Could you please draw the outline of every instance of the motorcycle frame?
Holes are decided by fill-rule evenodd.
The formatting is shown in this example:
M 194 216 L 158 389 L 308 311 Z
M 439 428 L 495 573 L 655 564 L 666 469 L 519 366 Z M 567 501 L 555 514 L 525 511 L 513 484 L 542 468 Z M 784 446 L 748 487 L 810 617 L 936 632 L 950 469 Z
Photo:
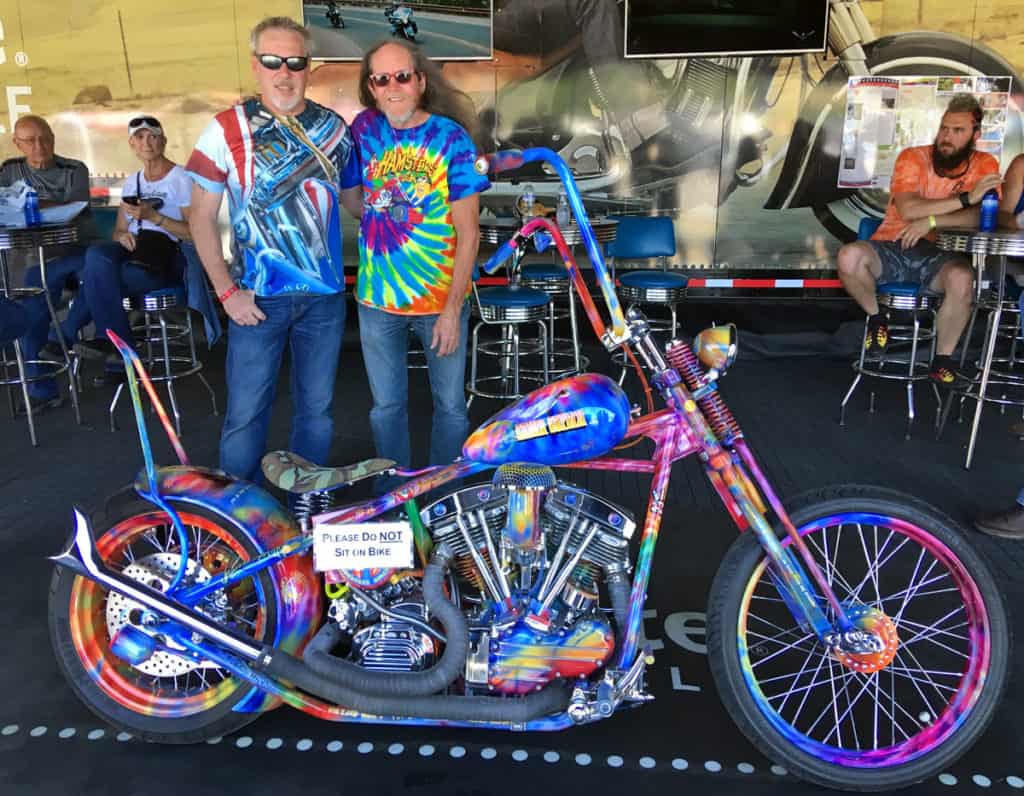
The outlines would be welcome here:
M 697 453 L 706 474 L 740 532 L 753 531 L 765 551 L 776 586 L 796 620 L 813 631 L 822 643 L 833 647 L 837 635 L 855 629 L 741 435 L 724 442 L 718 439 L 678 372 L 666 362 L 642 318 L 625 319 L 576 185 L 566 165 L 552 150 L 540 148 L 494 154 L 487 158 L 491 172 L 517 167 L 532 160 L 543 160 L 560 173 L 612 321 L 606 328 L 576 261 L 556 223 L 543 217 L 528 221 L 484 266 L 492 272 L 534 237 L 555 244 L 593 328 L 609 350 L 632 344 L 645 360 L 667 407 L 633 419 L 626 431 L 624 442 L 646 438 L 654 441 L 654 451 L 647 460 L 606 456 L 557 466 L 573 469 L 650 473 L 652 479 L 633 577 L 625 631 L 611 667 L 623 672 L 649 651 L 641 650 L 643 611 L 673 463 Z M 143 386 L 181 464 L 189 465 L 185 451 L 137 353 L 113 332 L 107 332 L 124 359 L 145 465 L 145 481 L 139 495 L 169 514 L 183 549 L 179 571 L 164 595 L 190 608 L 208 595 L 255 574 L 286 557 L 307 553 L 313 546 L 313 535 L 306 532 L 234 569 L 187 588 L 180 588 L 188 558 L 188 537 L 172 504 L 159 493 L 157 474 L 143 413 L 138 380 Z M 368 716 L 342 706 L 333 705 L 271 680 L 238 656 L 205 640 L 195 641 L 190 632 L 177 623 L 162 617 L 156 629 L 172 638 L 192 656 L 210 658 L 258 688 L 310 714 L 329 720 L 546 730 L 560 729 L 573 723 L 566 716 L 547 717 L 512 726 L 499 722 L 458 722 L 428 719 Z M 336 524 L 366 522 L 449 483 L 498 466 L 460 459 L 447 466 L 434 468 L 377 498 L 316 516 L 313 521 Z M 769 506 L 791 543 L 785 548 L 767 517 Z M 821 599 L 828 603 L 836 621 L 827 617 Z

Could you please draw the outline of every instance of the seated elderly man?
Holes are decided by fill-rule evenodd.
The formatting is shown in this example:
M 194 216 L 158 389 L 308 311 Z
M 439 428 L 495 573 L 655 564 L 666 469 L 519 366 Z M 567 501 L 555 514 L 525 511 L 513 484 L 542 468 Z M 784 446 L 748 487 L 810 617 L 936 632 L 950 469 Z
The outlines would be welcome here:
M 13 142 L 24 156 L 5 161 L 0 167 L 0 186 L 9 186 L 20 180 L 32 186 L 38 194 L 41 207 L 89 200 L 89 176 L 87 166 L 79 161 L 54 155 L 54 134 L 48 123 L 40 116 L 21 116 L 14 125 Z M 68 281 L 83 269 L 85 246 L 93 235 L 92 219 L 87 208 L 78 221 L 79 243 L 46 248 L 47 288 L 55 305 Z M 49 319 L 42 296 L 26 301 L 26 308 L 30 314 L 30 327 L 22 338 L 23 356 L 28 360 L 40 359 L 40 351 L 46 342 Z M 62 404 L 54 379 L 45 379 L 29 384 L 30 399 L 36 412 Z M 72 305 L 64 330 L 77 328 L 89 321 L 86 315 L 83 321 L 84 306 L 77 303 Z M 41 267 L 34 265 L 26 270 L 25 283 L 27 287 L 41 287 Z M 61 353 L 56 341 L 55 333 L 51 333 L 50 358 L 60 358 Z M 36 375 L 36 367 L 29 365 L 29 375 Z

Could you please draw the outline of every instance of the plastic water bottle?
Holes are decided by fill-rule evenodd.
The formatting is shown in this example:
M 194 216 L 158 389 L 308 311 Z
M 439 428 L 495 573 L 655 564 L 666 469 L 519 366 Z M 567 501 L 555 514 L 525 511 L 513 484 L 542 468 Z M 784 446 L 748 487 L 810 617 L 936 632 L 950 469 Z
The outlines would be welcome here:
M 39 226 L 42 222 L 38 195 L 35 189 L 30 188 L 25 195 L 24 214 L 26 226 Z
M 999 205 L 998 193 L 995 189 L 991 189 L 985 193 L 980 205 L 979 230 L 989 232 L 996 230 Z
M 523 188 L 517 201 L 516 208 L 520 216 L 524 219 L 528 219 L 533 218 L 536 200 L 535 190 L 533 184 L 526 184 Z
M 565 193 L 560 191 L 556 212 L 556 220 L 560 229 L 565 230 L 568 228 L 571 222 L 571 214 Z

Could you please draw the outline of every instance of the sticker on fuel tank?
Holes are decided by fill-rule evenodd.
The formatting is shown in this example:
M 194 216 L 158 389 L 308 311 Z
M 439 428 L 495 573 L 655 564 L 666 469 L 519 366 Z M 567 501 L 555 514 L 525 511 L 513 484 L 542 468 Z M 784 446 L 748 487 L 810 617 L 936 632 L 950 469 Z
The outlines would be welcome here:
M 514 427 L 514 434 L 517 441 L 522 441 L 584 427 L 587 425 L 584 410 L 579 410 L 560 413 L 544 418 L 516 423 Z

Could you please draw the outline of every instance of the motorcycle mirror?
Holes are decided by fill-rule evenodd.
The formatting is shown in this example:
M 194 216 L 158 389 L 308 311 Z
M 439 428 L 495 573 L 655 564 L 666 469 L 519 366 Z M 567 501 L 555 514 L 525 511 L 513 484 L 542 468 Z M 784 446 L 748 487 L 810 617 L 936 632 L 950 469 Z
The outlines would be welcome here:
M 731 323 L 726 325 L 710 327 L 698 333 L 694 338 L 693 349 L 698 358 L 706 368 L 716 370 L 721 374 L 725 373 L 735 360 L 738 352 L 737 331 L 736 325 Z

